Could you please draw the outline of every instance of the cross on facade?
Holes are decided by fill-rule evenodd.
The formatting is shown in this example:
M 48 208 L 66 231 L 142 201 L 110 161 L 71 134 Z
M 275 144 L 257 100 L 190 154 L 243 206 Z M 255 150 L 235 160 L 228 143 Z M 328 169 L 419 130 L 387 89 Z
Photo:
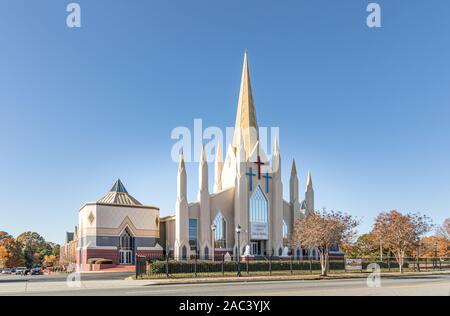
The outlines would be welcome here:
M 269 179 L 272 179 L 272 176 L 269 176 L 269 174 L 267 171 L 264 177 L 266 180 L 266 193 L 269 193 Z
M 259 154 L 257 159 L 258 160 L 254 163 L 258 165 L 258 178 L 260 181 L 261 177 L 261 166 L 264 165 L 265 165 L 265 163 L 261 161 Z
M 245 174 L 250 177 L 250 191 L 254 190 L 253 189 L 253 176 L 255 176 L 257 175 L 253 173 L 253 170 L 251 166 L 249 169 L 249 170 L 250 171 Z

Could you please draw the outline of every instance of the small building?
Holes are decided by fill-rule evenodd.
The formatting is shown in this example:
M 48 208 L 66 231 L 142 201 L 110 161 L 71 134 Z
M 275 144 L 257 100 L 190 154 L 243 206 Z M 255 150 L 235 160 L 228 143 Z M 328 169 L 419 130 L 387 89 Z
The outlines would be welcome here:
M 100 258 L 111 260 L 113 265 L 134 265 L 136 256 L 156 257 L 163 255 L 163 249 L 159 243 L 160 210 L 156 207 L 144 205 L 127 192 L 119 178 L 107 194 L 96 202 L 85 204 L 79 211 L 78 236 L 77 263 L 82 271 L 88 269 L 89 259 Z

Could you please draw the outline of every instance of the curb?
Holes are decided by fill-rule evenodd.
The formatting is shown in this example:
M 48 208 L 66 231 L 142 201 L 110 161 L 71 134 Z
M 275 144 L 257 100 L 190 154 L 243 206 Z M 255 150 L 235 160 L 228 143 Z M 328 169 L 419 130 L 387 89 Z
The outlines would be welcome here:
M 310 281 L 333 280 L 365 279 L 371 273 L 367 272 L 353 275 L 331 275 L 324 277 L 318 275 L 305 278 L 306 277 L 290 277 L 292 278 L 272 277 L 259 278 L 251 277 L 232 278 L 214 279 L 168 279 L 155 279 L 154 281 L 148 280 L 150 283 L 143 286 L 172 285 L 206 284 L 235 283 L 250 283 L 263 282 L 278 281 L 276 282 L 285 281 Z M 407 272 L 403 274 L 396 273 L 390 274 L 382 273 L 380 277 L 385 278 L 412 277 L 417 276 L 447 275 L 450 275 L 450 271 L 443 271 L 441 272 L 423 272 L 419 273 L 415 272 L 409 273 Z M 127 280 L 140 281 L 145 281 L 145 279 L 137 280 L 132 277 L 128 277 Z

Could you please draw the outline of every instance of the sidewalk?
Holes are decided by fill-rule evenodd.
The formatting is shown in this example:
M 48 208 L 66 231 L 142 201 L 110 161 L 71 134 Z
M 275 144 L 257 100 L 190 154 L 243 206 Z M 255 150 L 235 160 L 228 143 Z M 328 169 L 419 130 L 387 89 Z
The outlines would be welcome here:
M 136 279 L 133 277 L 126 278 L 129 280 L 133 280 L 137 282 L 149 281 L 146 285 L 166 285 L 189 284 L 214 283 L 227 283 L 250 282 L 282 281 L 292 281 L 305 280 L 303 281 L 324 280 L 365 279 L 371 274 L 367 272 L 354 273 L 332 273 L 325 277 L 318 275 L 296 275 L 274 276 L 251 276 L 249 277 L 244 275 L 241 277 L 220 277 L 198 278 L 187 278 L 183 279 L 179 278 L 165 279 Z M 416 272 L 406 272 L 402 274 L 398 272 L 381 272 L 381 278 L 407 277 L 435 275 L 450 275 L 450 270 L 446 270 L 442 271 Z

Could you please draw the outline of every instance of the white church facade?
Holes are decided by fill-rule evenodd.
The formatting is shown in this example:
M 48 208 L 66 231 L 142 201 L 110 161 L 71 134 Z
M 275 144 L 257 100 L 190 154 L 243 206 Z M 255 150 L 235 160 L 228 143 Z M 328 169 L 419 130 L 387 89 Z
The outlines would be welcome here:
M 181 259 L 189 258 L 194 254 L 204 259 L 228 254 L 254 257 L 263 256 L 287 256 L 288 252 L 296 257 L 301 257 L 307 254 L 298 249 L 289 252 L 289 234 L 292 230 L 295 220 L 314 210 L 314 194 L 311 173 L 308 174 L 304 199 L 300 196 L 299 183 L 295 161 L 292 164 L 289 186 L 290 198 L 288 202 L 283 199 L 283 184 L 281 176 L 282 161 L 278 141 L 274 140 L 272 157 L 270 161 L 259 142 L 258 127 L 250 77 L 247 54 L 245 53 L 233 142 L 226 150 L 225 160 L 223 160 L 220 143 L 217 147 L 214 175 L 214 189 L 210 193 L 208 179 L 209 171 L 204 147 L 203 146 L 199 168 L 198 199 L 191 203 L 187 200 L 187 190 L 188 180 L 183 155 L 181 154 L 178 173 L 175 224 L 175 237 L 173 243 L 174 257 Z

